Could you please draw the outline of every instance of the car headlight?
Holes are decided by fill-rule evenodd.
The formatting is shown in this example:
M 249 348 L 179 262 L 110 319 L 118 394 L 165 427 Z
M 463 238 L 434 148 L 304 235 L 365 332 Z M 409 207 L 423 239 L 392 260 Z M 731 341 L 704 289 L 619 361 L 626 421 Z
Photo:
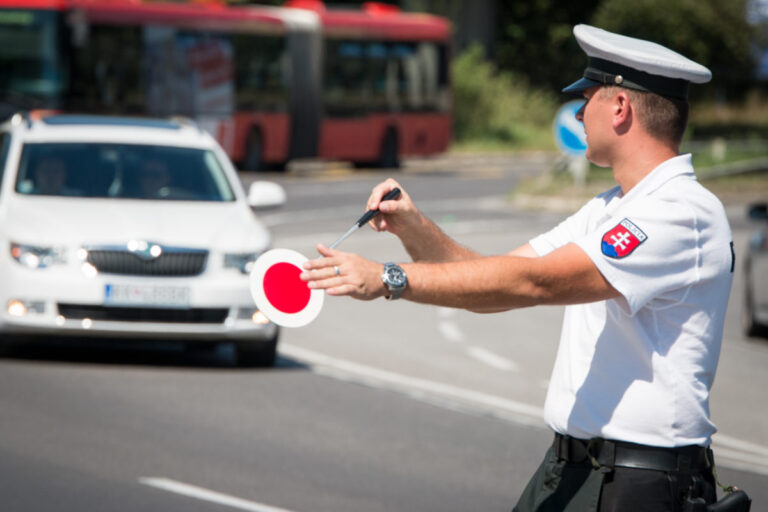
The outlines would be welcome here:
M 229 253 L 225 254 L 224 265 L 225 268 L 234 268 L 240 270 L 241 273 L 249 275 L 257 258 L 261 255 L 261 252 L 247 252 L 245 253 Z
M 66 261 L 64 248 L 54 247 L 43 247 L 14 243 L 10 243 L 10 252 L 12 257 L 20 264 L 28 268 L 34 269 L 45 268 L 57 264 L 65 263 Z

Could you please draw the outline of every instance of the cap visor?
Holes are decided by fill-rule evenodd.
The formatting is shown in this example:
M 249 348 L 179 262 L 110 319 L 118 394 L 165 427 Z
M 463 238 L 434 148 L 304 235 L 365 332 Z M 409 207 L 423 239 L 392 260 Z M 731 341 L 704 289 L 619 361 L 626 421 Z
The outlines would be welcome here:
M 577 96 L 581 96 L 584 91 L 589 88 L 598 85 L 602 85 L 600 82 L 586 78 L 582 78 L 561 90 L 565 93 Z

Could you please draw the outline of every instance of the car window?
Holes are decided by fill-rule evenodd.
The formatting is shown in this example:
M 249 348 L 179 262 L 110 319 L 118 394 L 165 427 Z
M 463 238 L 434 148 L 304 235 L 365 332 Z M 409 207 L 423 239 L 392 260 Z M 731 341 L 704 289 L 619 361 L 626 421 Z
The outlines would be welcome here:
M 28 143 L 23 147 L 15 187 L 17 193 L 27 195 L 46 195 L 91 198 L 204 201 L 234 201 L 234 194 L 226 175 L 213 151 L 203 149 L 145 145 L 92 143 Z

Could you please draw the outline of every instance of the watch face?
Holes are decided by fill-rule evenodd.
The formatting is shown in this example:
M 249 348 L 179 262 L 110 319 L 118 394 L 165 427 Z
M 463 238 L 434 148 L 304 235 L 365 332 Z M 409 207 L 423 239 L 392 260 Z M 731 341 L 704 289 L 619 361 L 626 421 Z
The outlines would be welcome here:
M 403 286 L 405 283 L 405 275 L 402 269 L 398 267 L 390 267 L 386 269 L 387 280 L 390 284 L 395 287 Z

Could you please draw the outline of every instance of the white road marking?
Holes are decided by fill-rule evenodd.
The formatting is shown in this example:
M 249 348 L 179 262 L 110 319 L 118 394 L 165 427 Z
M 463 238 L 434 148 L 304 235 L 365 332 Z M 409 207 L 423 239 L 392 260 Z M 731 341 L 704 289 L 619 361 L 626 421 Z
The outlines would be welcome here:
M 448 321 L 440 321 L 437 325 L 438 329 L 444 338 L 450 341 L 455 343 L 459 343 L 463 341 L 464 337 L 461 331 L 456 323 Z
M 476 408 L 481 407 L 485 413 L 490 413 L 521 424 L 542 426 L 543 408 L 480 392 L 465 389 L 450 385 L 395 373 L 346 360 L 339 359 L 283 342 L 279 346 L 282 354 L 311 365 L 316 373 L 348 381 L 353 380 L 381 389 L 386 389 L 401 392 L 420 399 L 426 394 L 445 400 L 451 400 Z
M 471 357 L 487 365 L 502 371 L 519 371 L 518 365 L 514 362 L 496 354 L 484 348 L 477 346 L 472 346 L 467 348 L 467 354 Z
M 315 373 L 342 380 L 362 383 L 376 388 L 400 392 L 419 400 L 448 409 L 468 413 L 489 414 L 507 421 L 544 428 L 544 408 L 480 392 L 465 389 L 441 383 L 394 373 L 353 362 L 336 358 L 283 342 L 279 346 L 282 354 L 310 365 Z M 717 432 L 713 438 L 713 446 L 717 462 L 720 466 L 768 476 L 768 447 L 740 440 Z
M 152 477 L 141 477 L 137 480 L 142 484 L 189 497 L 251 512 L 293 512 L 289 510 L 259 503 L 247 500 L 226 494 L 166 478 Z

